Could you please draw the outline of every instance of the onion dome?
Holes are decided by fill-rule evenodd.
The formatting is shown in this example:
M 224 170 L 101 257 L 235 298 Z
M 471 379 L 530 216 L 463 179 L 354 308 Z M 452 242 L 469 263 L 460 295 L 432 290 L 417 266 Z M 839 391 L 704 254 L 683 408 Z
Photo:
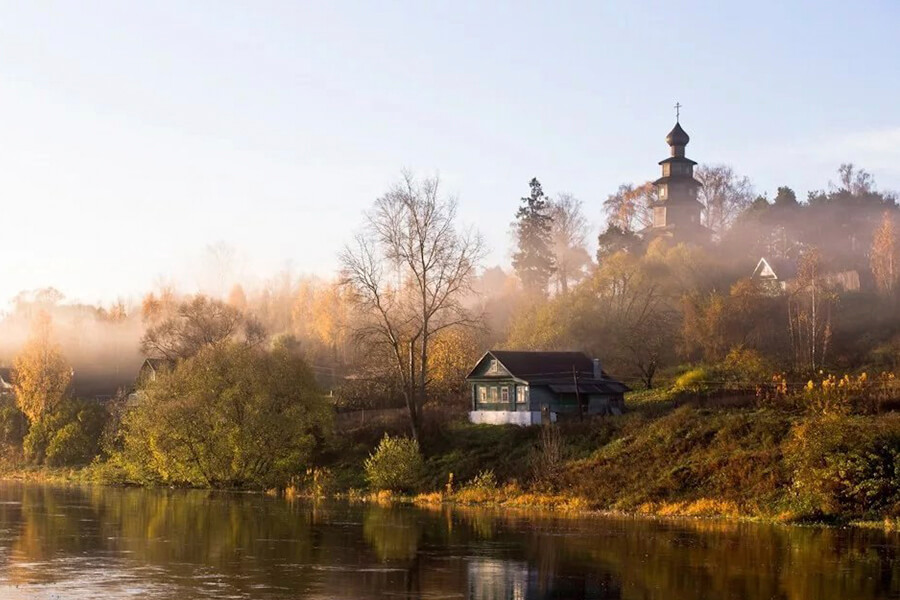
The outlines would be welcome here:
M 690 140 L 689 136 L 682 128 L 677 121 L 676 124 L 666 137 L 666 141 L 669 146 L 684 146 L 688 144 Z

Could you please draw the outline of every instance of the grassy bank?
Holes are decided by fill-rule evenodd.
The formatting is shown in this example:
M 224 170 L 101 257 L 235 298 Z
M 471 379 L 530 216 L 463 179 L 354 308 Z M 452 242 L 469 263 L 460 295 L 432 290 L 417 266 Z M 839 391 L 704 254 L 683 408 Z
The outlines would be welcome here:
M 431 430 L 421 443 L 426 459 L 417 494 L 409 494 L 416 502 L 584 510 L 663 516 L 724 516 L 791 522 L 895 522 L 900 512 L 900 416 L 892 413 L 881 415 L 813 415 L 806 412 L 747 406 L 704 406 L 696 402 L 680 402 L 664 394 L 656 397 L 641 396 L 627 415 L 557 426 L 558 447 L 550 458 L 540 429 L 455 423 Z M 326 463 L 333 490 L 364 489 L 363 461 L 378 440 L 370 431 L 366 440 L 349 440 L 339 462 Z
M 895 528 L 900 511 L 900 414 L 820 416 L 801 411 L 726 404 L 714 406 L 665 394 L 638 394 L 626 415 L 560 424 L 549 432 L 539 427 L 489 426 L 442 419 L 426 425 L 421 443 L 424 462 L 417 483 L 402 494 L 370 494 L 363 465 L 385 432 L 383 425 L 338 434 L 315 459 L 316 466 L 287 490 L 292 495 L 336 495 L 379 500 L 402 499 L 428 505 L 440 503 L 664 516 L 751 518 L 783 522 L 866 523 Z M 20 468 L 0 473 L 5 478 L 57 482 L 111 482 L 104 475 L 110 471 L 101 464 L 81 469 Z M 397 423 L 391 433 L 404 434 L 403 421 Z

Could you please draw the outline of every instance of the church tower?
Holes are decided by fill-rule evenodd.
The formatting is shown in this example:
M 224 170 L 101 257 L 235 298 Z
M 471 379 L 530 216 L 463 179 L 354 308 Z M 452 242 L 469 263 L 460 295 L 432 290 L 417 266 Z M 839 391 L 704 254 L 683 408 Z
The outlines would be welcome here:
M 675 126 L 666 137 L 666 141 L 670 148 L 670 156 L 659 162 L 662 169 L 662 176 L 654 182 L 659 197 L 652 205 L 652 225 L 649 232 L 655 236 L 662 235 L 675 238 L 679 241 L 703 241 L 709 238 L 709 230 L 701 224 L 701 213 L 704 207 L 698 199 L 698 191 L 702 184 L 693 177 L 693 168 L 697 163 L 685 156 L 685 148 L 690 139 L 677 118 Z

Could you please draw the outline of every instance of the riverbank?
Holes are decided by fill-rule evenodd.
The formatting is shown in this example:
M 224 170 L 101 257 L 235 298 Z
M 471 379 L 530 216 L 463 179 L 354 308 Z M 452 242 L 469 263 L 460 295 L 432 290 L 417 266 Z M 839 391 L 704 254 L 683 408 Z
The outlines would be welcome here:
M 334 437 L 306 475 L 293 481 L 284 493 L 296 496 L 333 496 L 434 505 L 447 504 L 659 517 L 719 517 L 783 523 L 866 524 L 896 529 L 900 510 L 900 418 L 897 414 L 821 416 L 774 408 L 705 406 L 698 402 L 664 402 L 636 402 L 626 415 L 555 425 L 551 434 L 537 427 L 473 425 L 458 421 L 431 422 L 423 431 L 422 450 L 425 457 L 420 480 L 406 495 L 368 492 L 363 464 L 385 432 L 385 427 L 351 430 Z M 101 462 L 81 469 L 19 468 L 0 472 L 0 478 L 63 483 L 135 484 L 115 477 L 116 471 Z M 401 421 L 389 432 L 403 433 Z
M 782 523 L 863 524 L 896 529 L 900 506 L 900 416 L 893 413 L 878 415 L 818 415 L 796 410 L 729 405 L 710 406 L 698 401 L 677 402 L 664 399 L 633 403 L 629 414 L 556 426 L 557 440 L 549 448 L 540 428 L 499 427 L 454 423 L 429 430 L 422 440 L 426 460 L 418 494 L 409 494 L 405 500 L 425 504 L 452 503 L 466 505 L 533 508 L 661 517 L 720 517 Z M 320 485 L 326 490 L 365 489 L 363 462 L 378 440 L 370 431 L 345 436 L 339 456 L 323 463 Z

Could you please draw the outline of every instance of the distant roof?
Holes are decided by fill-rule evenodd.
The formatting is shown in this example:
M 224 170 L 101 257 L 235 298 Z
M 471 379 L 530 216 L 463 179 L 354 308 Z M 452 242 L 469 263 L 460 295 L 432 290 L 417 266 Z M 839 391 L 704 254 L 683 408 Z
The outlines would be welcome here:
M 668 176 L 664 176 L 652 182 L 656 185 L 662 184 L 669 183 L 673 181 L 680 182 L 688 182 L 692 185 L 697 187 L 701 187 L 702 183 L 690 176 L 684 175 L 672 175 Z
M 788 259 L 774 259 L 761 257 L 756 266 L 751 277 L 755 279 L 772 280 L 784 280 L 796 277 L 798 270 L 798 266 L 797 261 Z
M 155 372 L 161 369 L 173 367 L 175 365 L 175 361 L 170 359 L 164 358 L 147 358 L 144 363 L 147 366 L 151 367 Z
M 688 158 L 681 156 L 677 156 L 673 157 L 668 157 L 662 160 L 657 163 L 661 165 L 669 163 L 685 163 L 693 165 L 697 165 L 697 162 Z
M 683 146 L 688 144 L 690 140 L 689 136 L 680 125 L 677 121 L 676 124 L 666 137 L 666 141 L 669 146 Z

